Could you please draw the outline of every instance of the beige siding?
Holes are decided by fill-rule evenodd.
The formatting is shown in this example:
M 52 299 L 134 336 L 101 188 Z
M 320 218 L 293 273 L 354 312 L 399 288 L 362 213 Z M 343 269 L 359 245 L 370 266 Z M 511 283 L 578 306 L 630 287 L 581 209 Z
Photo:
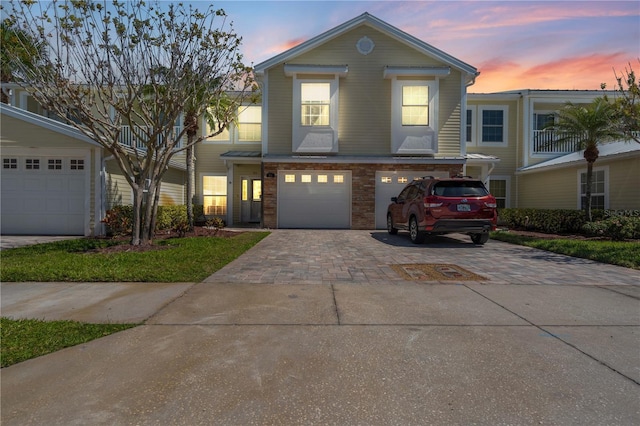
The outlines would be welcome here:
M 107 209 L 117 205 L 133 205 L 133 193 L 131 188 L 125 177 L 115 161 L 107 161 L 106 168 L 106 194 L 105 196 Z M 186 203 L 185 196 L 186 172 L 175 169 L 169 169 L 163 177 L 159 202 L 159 205 L 182 205 Z
M 518 183 L 520 193 L 519 208 L 570 209 L 576 209 L 578 205 L 578 172 L 586 169 L 586 162 L 562 169 L 520 175 Z M 615 161 L 599 159 L 594 165 L 595 169 L 607 167 L 609 176 L 608 186 L 609 208 L 618 210 L 631 209 L 629 210 L 640 209 L 640 187 L 638 183 L 640 179 L 640 156 L 628 159 Z
M 640 154 L 634 158 L 619 161 L 612 163 L 609 169 L 609 205 L 610 209 L 621 210 L 640 210 Z
M 319 47 L 296 58 L 290 63 L 321 65 L 348 65 L 348 75 L 339 81 L 339 155 L 391 155 L 391 80 L 382 78 L 385 66 L 442 66 L 443 64 L 433 60 L 405 45 L 368 26 L 361 26 L 326 43 Z M 269 109 L 269 154 L 292 154 L 292 97 L 293 79 L 284 75 L 283 66 L 277 66 L 268 71 Z M 457 71 L 452 71 L 451 75 L 440 80 L 439 125 L 440 129 L 439 146 L 441 155 L 456 155 L 460 154 L 459 133 L 461 89 L 461 74 Z M 375 49 L 368 56 L 357 53 L 356 42 L 365 35 L 375 43 Z
M 520 195 L 518 208 L 525 208 L 556 209 L 576 209 L 577 205 L 577 185 L 576 168 L 570 169 L 552 170 L 541 173 L 527 174 L 519 176 L 518 184 Z

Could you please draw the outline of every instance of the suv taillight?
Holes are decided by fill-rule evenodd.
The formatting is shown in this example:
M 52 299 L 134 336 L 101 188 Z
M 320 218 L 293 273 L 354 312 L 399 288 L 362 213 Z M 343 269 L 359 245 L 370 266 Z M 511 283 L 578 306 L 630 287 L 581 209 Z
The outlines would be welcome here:
M 424 207 L 427 208 L 433 208 L 442 206 L 443 203 L 439 201 L 437 197 L 433 196 L 428 196 L 424 198 Z
M 484 203 L 486 207 L 491 208 L 497 208 L 497 203 L 495 202 L 486 202 Z

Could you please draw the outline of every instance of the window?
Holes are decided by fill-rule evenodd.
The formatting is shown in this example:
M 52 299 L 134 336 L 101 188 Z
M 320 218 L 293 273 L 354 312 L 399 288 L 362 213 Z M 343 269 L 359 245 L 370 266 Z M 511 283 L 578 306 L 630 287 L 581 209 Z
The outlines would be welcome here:
M 301 126 L 328 126 L 330 123 L 330 83 L 301 83 Z
M 62 170 L 62 159 L 48 159 L 47 164 L 48 162 L 47 166 L 48 170 Z
M 84 170 L 84 160 L 82 159 L 71 159 L 70 162 L 70 169 L 73 170 Z
M 326 175 L 318 175 L 317 178 L 317 182 L 320 183 L 328 183 L 328 176 Z
M 26 159 L 25 162 L 25 169 L 30 170 L 39 170 L 40 168 L 40 160 L 38 159 Z
M 466 114 L 466 127 L 465 129 L 466 133 L 465 139 L 468 144 L 473 143 L 473 137 L 472 139 L 473 131 L 473 110 L 469 109 L 467 109 Z
M 293 83 L 292 151 L 300 153 L 338 153 L 338 138 L 339 116 L 338 111 L 339 79 L 336 75 L 333 79 L 320 80 L 310 79 L 299 79 L 295 77 Z
M 261 106 L 246 106 L 240 108 L 238 114 L 238 141 L 250 141 L 252 142 L 261 140 L 261 124 L 262 120 L 261 113 Z
M 301 175 L 301 182 L 304 183 L 311 183 L 311 175 Z
M 408 178 L 406 177 L 398 177 L 397 182 L 400 183 L 404 184 L 408 183 Z
M 480 111 L 479 115 L 481 122 L 480 138 L 481 143 L 493 145 L 507 145 L 507 107 L 480 107 Z
M 534 130 L 544 130 L 548 127 L 554 124 L 555 117 L 555 113 L 534 113 Z
M 492 178 L 489 183 L 489 190 L 492 195 L 496 198 L 497 206 L 499 208 L 506 208 L 507 204 L 507 180 L 494 179 Z
M 381 183 L 389 184 L 392 183 L 392 177 L 388 176 L 382 176 L 381 179 Z
M 227 180 L 226 176 L 203 176 L 203 199 L 204 213 L 207 215 L 225 216 L 227 212 Z
M 344 176 L 342 175 L 334 175 L 333 178 L 333 182 L 337 184 L 341 184 L 344 183 Z
M 413 86 L 407 85 L 402 87 L 402 126 L 426 126 L 429 124 L 428 103 L 429 96 L 428 93 L 428 86 Z
M 213 136 L 207 138 L 206 141 L 215 142 L 223 142 L 230 143 L 231 139 L 229 130 L 227 125 L 222 132 Z M 210 135 L 218 131 L 219 125 L 219 121 L 214 119 L 212 123 L 205 119 L 203 128 L 205 129 L 207 135 Z M 213 110 L 209 108 L 209 113 L 213 115 Z
M 608 208 L 608 202 L 606 194 L 606 187 L 607 169 L 594 169 L 592 176 L 591 201 L 591 209 L 604 209 Z M 586 171 L 582 171 L 579 178 L 580 192 L 580 209 L 586 209 L 586 191 L 587 187 L 586 182 Z
M 285 177 L 285 183 L 295 183 L 296 181 L 296 175 L 292 174 L 286 174 Z
M 15 158 L 4 158 L 3 161 L 3 169 L 17 169 L 17 159 Z
M 437 116 L 436 112 L 438 85 L 438 80 L 411 80 L 394 78 L 391 83 L 391 154 L 412 154 L 416 155 L 435 154 L 437 150 Z

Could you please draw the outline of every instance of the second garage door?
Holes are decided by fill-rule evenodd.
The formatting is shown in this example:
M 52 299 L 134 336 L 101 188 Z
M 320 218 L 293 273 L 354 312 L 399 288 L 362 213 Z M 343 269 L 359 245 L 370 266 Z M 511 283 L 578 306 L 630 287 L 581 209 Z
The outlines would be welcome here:
M 349 229 L 351 224 L 351 172 L 347 171 L 279 171 L 278 176 L 278 228 L 302 228 Z

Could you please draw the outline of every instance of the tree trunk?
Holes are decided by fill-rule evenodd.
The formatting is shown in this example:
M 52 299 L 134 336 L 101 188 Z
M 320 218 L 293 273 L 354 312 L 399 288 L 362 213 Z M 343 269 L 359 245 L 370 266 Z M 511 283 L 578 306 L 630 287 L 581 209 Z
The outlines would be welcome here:
M 585 215 L 587 222 L 591 222 L 592 220 L 591 204 L 592 204 L 591 200 L 593 172 L 593 162 L 587 162 L 586 184 L 585 197 L 586 197 L 585 204 Z
M 143 194 L 143 186 L 138 184 L 137 187 L 132 187 L 133 191 L 134 200 L 133 201 L 133 215 L 132 234 L 131 245 L 140 245 L 141 241 L 142 220 Z
M 195 164 L 194 147 L 190 146 L 186 151 L 187 179 L 186 192 L 187 192 L 186 196 L 187 198 L 186 202 L 188 223 L 190 229 L 193 229 L 194 225 L 193 199 L 195 194 Z M 188 138 L 188 143 L 191 144 L 191 137 Z

